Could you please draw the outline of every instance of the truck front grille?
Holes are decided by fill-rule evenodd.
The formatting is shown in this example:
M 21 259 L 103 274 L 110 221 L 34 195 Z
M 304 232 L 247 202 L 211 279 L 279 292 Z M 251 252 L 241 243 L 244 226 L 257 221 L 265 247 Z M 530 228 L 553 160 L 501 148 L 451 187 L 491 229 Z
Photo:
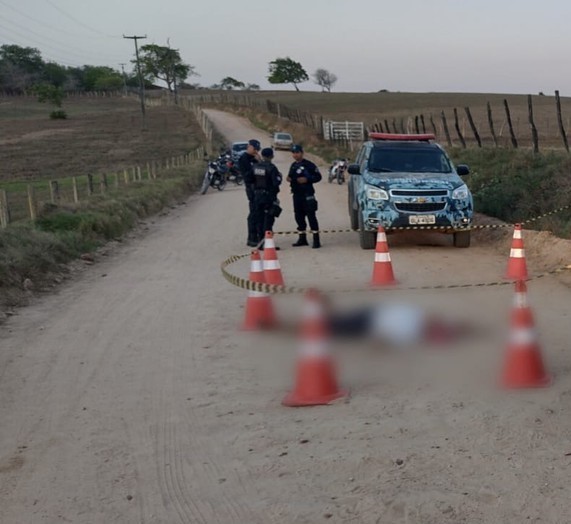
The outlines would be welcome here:
M 441 211 L 445 209 L 447 203 L 398 203 L 400 204 L 395 204 L 395 208 L 399 211 L 405 212 L 420 213 L 425 213 Z

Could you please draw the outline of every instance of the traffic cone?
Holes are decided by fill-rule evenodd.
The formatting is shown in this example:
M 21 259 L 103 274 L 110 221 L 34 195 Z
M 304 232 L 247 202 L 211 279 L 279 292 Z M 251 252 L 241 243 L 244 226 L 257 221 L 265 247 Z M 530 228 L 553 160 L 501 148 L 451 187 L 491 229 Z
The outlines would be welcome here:
M 517 281 L 515 287 L 514 305 L 511 314 L 511 329 L 502 375 L 502 386 L 513 389 L 543 387 L 549 385 L 550 380 L 545 370 L 535 328 L 533 315 L 528 303 L 526 284 L 522 281 Z
M 301 343 L 296 370 L 296 381 L 294 389 L 283 399 L 282 404 L 289 407 L 297 407 L 329 404 L 335 400 L 346 396 L 347 392 L 338 388 L 333 360 L 328 350 L 329 332 L 327 325 L 321 296 L 316 290 L 309 290 L 306 294 L 301 331 Z
M 269 294 L 253 290 L 249 290 L 245 310 L 245 320 L 242 327 L 243 330 L 252 331 L 261 329 L 274 327 L 276 322 L 272 300 Z M 256 250 L 251 253 L 251 262 L 250 281 L 261 283 L 265 284 L 264 270 L 259 251 Z
M 394 276 L 390 254 L 385 231 L 383 227 L 379 225 L 377 235 L 377 241 L 371 286 L 380 286 L 393 285 L 397 283 Z
M 516 224 L 515 227 L 507 270 L 505 278 L 511 280 L 526 280 L 528 276 L 522 232 L 522 228 L 520 224 Z
M 264 244 L 264 249 L 263 266 L 266 283 L 276 285 L 285 285 L 275 245 L 272 232 L 267 231 L 265 235 Z

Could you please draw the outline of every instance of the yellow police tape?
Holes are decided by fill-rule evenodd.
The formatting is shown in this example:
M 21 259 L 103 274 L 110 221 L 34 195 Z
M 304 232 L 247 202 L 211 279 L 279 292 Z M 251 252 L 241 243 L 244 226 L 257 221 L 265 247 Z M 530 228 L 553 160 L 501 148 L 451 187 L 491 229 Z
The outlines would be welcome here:
M 469 231 L 489 229 L 513 228 L 515 224 L 503 223 L 501 224 L 475 224 L 460 228 L 453 228 L 449 226 L 410 226 L 386 227 L 384 231 L 413 231 L 422 230 L 445 231 L 451 232 L 454 231 Z M 569 204 L 547 213 L 535 217 L 518 223 L 523 226 L 567 210 L 571 208 L 571 204 Z M 360 229 L 349 229 L 331 229 L 315 231 L 309 233 L 330 234 L 357 232 Z M 279 235 L 295 235 L 299 234 L 299 230 L 292 230 L 288 231 L 283 231 L 273 232 L 274 236 Z
M 242 278 L 232 274 L 226 268 L 242 259 L 250 257 L 250 253 L 246 254 L 231 256 L 221 264 L 221 270 L 224 277 L 231 284 L 242 289 L 271 294 L 299 294 L 307 292 L 308 288 L 289 286 L 274 285 L 257 282 Z M 510 285 L 514 282 L 505 280 L 490 282 L 465 284 L 461 284 L 412 286 L 398 286 L 383 288 L 383 291 L 410 291 L 433 290 L 448 290 L 457 289 L 494 287 Z M 354 288 L 335 288 L 322 291 L 329 293 L 336 293 L 363 292 L 378 291 L 378 288 L 366 287 L 356 287 Z M 571 270 L 571 264 L 525 279 L 528 281 L 535 280 L 549 276 Z

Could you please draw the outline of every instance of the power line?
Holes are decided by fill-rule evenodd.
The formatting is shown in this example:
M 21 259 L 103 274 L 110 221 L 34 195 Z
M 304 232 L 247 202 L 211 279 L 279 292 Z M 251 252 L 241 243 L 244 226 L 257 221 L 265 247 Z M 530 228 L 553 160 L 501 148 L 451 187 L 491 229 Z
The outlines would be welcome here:
M 103 39 L 108 37 L 99 36 L 83 35 L 76 33 L 72 33 L 63 29 L 53 26 L 35 18 L 11 5 L 2 0 L 0 0 L 0 4 L 1 4 L 10 9 L 14 12 L 25 18 L 34 22 L 39 25 L 57 32 L 58 33 L 62 33 L 77 38 L 82 38 Z
M 121 38 L 121 36 L 113 35 L 108 34 L 98 30 L 85 24 L 70 14 L 65 11 L 55 4 L 50 0 L 45 0 L 47 3 L 63 15 L 70 19 L 79 25 L 85 28 L 98 34 L 112 38 Z
M 38 33 L 18 23 L 11 20 L 6 20 L 11 24 L 20 29 L 29 33 L 37 38 L 50 42 L 52 42 L 52 44 L 39 43 L 38 45 L 44 46 L 51 47 L 59 52 L 64 52 L 64 53 L 73 55 L 77 58 L 81 59 L 85 59 L 86 55 L 78 53 L 74 51 L 70 51 L 67 45 L 52 38 Z M 106 56 L 105 58 L 115 61 L 119 57 L 114 57 Z
M 52 47 L 48 45 L 39 44 L 31 39 L 26 35 L 24 35 L 18 31 L 7 27 L 0 24 L 0 28 L 2 28 L 9 38 L 10 40 L 19 41 L 18 45 L 27 46 L 31 44 L 36 45 L 44 46 L 45 47 Z M 72 63 L 72 61 L 65 59 L 57 59 L 55 60 L 65 65 L 80 66 L 83 64 Z M 49 59 L 51 58 L 48 55 L 43 52 L 42 51 L 42 55 Z M 58 55 L 61 51 L 56 49 L 55 51 Z M 53 57 L 53 51 L 49 52 Z

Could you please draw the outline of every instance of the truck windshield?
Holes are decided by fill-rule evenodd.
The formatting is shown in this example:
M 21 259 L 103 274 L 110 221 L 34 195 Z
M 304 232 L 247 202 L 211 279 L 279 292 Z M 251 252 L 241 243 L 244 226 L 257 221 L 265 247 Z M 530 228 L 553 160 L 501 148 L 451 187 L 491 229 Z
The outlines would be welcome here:
M 383 148 L 374 148 L 370 155 L 368 166 L 369 172 L 384 173 L 396 172 L 401 173 L 450 173 L 452 170 L 450 163 L 441 150 L 437 149 L 417 149 L 405 148 L 401 149 Z

